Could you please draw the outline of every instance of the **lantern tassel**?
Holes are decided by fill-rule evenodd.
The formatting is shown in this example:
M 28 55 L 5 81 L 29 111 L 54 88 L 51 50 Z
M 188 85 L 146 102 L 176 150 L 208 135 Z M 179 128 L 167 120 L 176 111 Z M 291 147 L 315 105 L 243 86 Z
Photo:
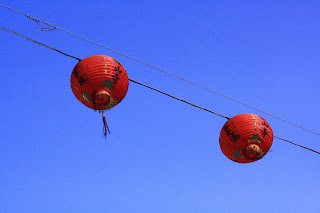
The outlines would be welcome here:
M 107 137 L 107 133 L 111 134 L 110 133 L 110 131 L 107 124 L 105 116 L 104 111 L 102 111 L 102 116 L 104 127 L 104 131 L 103 131 L 105 139 Z

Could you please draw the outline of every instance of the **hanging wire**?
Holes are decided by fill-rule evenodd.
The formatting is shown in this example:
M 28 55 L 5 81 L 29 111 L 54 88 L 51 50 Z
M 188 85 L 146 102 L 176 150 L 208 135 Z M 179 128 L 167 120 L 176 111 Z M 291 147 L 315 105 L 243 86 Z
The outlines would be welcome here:
M 8 32 L 15 34 L 24 38 L 28 40 L 43 46 L 55 51 L 56 51 L 62 54 L 67 56 L 78 60 L 81 61 L 81 59 L 65 53 L 61 51 L 51 47 L 39 42 L 34 40 L 22 35 L 7 29 L 0 26 L 0 28 Z
M 193 106 L 197 108 L 201 109 L 219 116 L 224 118 L 229 119 L 229 118 L 213 111 L 202 107 L 187 101 L 176 97 L 167 93 L 161 91 L 139 82 L 132 79 L 128 79 L 132 82 L 143 86 L 158 92 L 175 99 Z M 28 39 L 28 40 L 43 46 L 60 53 L 64 55 L 78 60 L 81 61 L 81 59 L 71 55 L 65 53 L 57 49 L 53 48 L 49 46 L 34 40 L 20 34 L 2 27 L 0 25 L 0 29 L 2 29 L 6 31 L 22 37 Z M 104 116 L 104 112 L 102 110 L 102 112 Z
M 307 147 L 297 144 L 289 140 L 276 136 L 274 136 L 274 138 L 278 138 L 277 139 L 285 141 L 299 147 L 309 150 L 318 154 L 320 154 L 320 152 L 317 151 Z
M 197 105 L 182 99 L 178 98 L 174 96 L 159 90 L 152 87 L 139 82 L 132 79 L 128 79 L 132 82 L 143 86 L 165 95 L 174 99 L 190 105 L 194 107 L 198 108 L 211 113 L 227 119 L 231 119 L 229 117 L 222 115 L 213 111 Z M 60 53 L 64 55 L 78 60 L 80 61 L 82 60 L 76 57 L 65 53 L 61 51 L 44 44 L 36 41 L 20 34 L 2 27 L 0 25 L 0 29 L 2 29 L 8 32 L 22 37 L 28 39 L 28 40 L 43 46 Z M 308 150 L 314 152 L 318 154 L 320 154 L 320 152 L 316 151 L 312 149 L 295 143 L 289 140 L 277 136 L 273 136 L 276 138 L 290 143 L 294 145 Z M 105 124 L 105 137 L 107 132 L 107 130 L 110 134 L 109 128 Z M 104 113 L 102 110 L 103 116 L 103 121 L 106 124 L 106 123 Z
M 201 88 L 214 93 L 228 99 L 248 107 L 268 115 L 273 117 L 277 119 L 290 124 L 299 128 L 303 129 L 312 133 L 320 136 L 320 133 L 314 131 L 297 124 L 294 123 L 262 110 L 240 101 L 218 92 L 206 87 L 199 84 L 186 79 L 174 74 L 159 68 L 147 63 L 130 56 L 122 53 L 118 51 L 114 50 L 103 45 L 90 40 L 70 32 L 58 27 L 46 22 L 30 16 L 24 13 L 9 7 L 2 4 L 0 4 L 0 6 L 4 7 L 13 11 L 21 14 L 31 19 L 42 26 L 41 32 L 44 29 L 42 23 L 52 27 L 50 30 L 58 29 L 59 30 L 69 34 L 101 47 L 128 58 L 143 64 L 157 70 L 186 82 L 194 85 Z
M 174 99 L 185 103 L 191 105 L 195 107 L 206 111 L 214 114 L 224 118 L 228 119 L 230 118 L 225 116 L 210 110 L 197 105 L 182 99 L 176 97 L 167 93 L 163 92 L 159 90 L 144 84 L 131 79 L 129 79 L 130 81 L 143 86 L 148 88 L 165 95 L 170 97 Z

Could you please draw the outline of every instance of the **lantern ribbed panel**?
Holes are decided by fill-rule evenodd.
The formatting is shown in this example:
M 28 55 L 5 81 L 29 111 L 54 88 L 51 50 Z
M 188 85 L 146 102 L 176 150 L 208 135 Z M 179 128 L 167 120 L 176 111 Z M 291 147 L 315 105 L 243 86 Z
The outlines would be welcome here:
M 273 138 L 273 132 L 269 124 L 264 119 L 259 116 L 252 114 L 240 114 L 228 120 L 223 127 L 220 133 L 219 140 L 221 149 L 225 156 L 232 160 L 236 162 L 243 163 L 248 163 L 256 161 L 263 157 L 269 150 L 272 144 Z M 262 150 L 262 154 L 258 159 L 250 160 L 245 157 L 244 150 L 251 144 L 256 144 Z
M 122 101 L 126 94 L 128 89 L 129 84 L 129 80 L 126 71 L 122 65 L 117 61 L 111 57 L 102 55 L 96 55 L 84 59 L 77 64 L 73 70 L 71 77 L 71 87 L 74 94 L 79 101 L 91 109 L 95 109 L 93 102 L 93 97 L 95 93 L 100 90 L 107 91 L 110 95 L 110 103 L 100 108 L 102 110 L 109 109 L 115 106 Z

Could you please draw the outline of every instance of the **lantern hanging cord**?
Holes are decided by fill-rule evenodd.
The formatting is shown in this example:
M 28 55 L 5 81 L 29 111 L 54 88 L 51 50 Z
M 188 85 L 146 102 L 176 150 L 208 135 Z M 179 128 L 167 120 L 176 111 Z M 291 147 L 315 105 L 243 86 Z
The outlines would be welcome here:
M 30 16 L 29 15 L 9 7 L 2 4 L 0 4 L 0 6 L 4 7 L 8 9 L 23 15 L 29 18 L 37 23 L 42 27 L 40 31 L 47 30 L 52 30 L 57 29 L 64 32 L 76 37 L 77 37 L 91 43 L 106 49 L 123 56 L 155 69 L 164 73 L 172 76 L 186 82 L 194 85 L 201 88 L 214 93 L 228 99 L 258 111 L 273 117 L 277 119 L 290 124 L 299 128 L 303 129 L 312 133 L 320 136 L 320 133 L 314 131 L 284 119 L 262 110 L 258 108 L 252 106 L 236 99 L 232 98 L 228 96 L 196 83 L 164 70 L 152 65 L 125 54 L 107 47 L 103 45 L 90 40 L 70 32 L 46 22 Z M 47 28 L 42 25 L 43 24 L 44 24 L 53 28 Z
M 165 95 L 174 99 L 190 105 L 194 107 L 198 108 L 211 113 L 227 119 L 231 119 L 229 117 L 222 115 L 213 111 L 197 105 L 187 101 L 174 96 L 144 84 L 139 82 L 132 79 L 128 79 L 132 82 L 148 88 Z M 64 55 L 78 60 L 81 61 L 81 59 L 71 55 L 65 53 L 61 51 L 44 44 L 36 41 L 20 34 L 7 29 L 0 26 L 0 28 L 6 31 L 22 37 L 28 39 L 28 40 L 48 48 L 52 50 L 56 51 Z M 318 154 L 320 154 L 320 152 L 314 150 L 309 148 L 292 142 L 286 139 L 281 138 L 276 136 L 274 136 L 275 138 L 288 142 L 292 144 L 300 147 L 314 152 Z M 105 137 L 107 132 L 108 131 L 110 135 L 110 133 L 109 129 L 107 126 L 105 119 L 104 112 L 103 113 L 103 121 L 105 125 Z
M 107 123 L 105 116 L 105 114 L 103 110 L 102 111 L 102 117 L 104 126 L 103 133 L 104 131 L 104 136 L 106 139 L 108 132 L 110 135 L 110 131 L 108 126 Z

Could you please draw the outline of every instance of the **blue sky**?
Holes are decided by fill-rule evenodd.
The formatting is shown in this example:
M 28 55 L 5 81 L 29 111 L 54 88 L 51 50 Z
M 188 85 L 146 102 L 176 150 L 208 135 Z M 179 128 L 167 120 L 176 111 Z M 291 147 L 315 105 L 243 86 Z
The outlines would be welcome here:
M 237 164 L 227 159 L 220 150 L 218 136 L 226 120 L 131 83 L 126 97 L 117 107 L 106 114 L 111 133 L 106 140 L 102 137 L 101 115 L 87 108 L 74 97 L 70 87 L 70 74 L 77 61 L 2 30 L 0 34 L 1 101 L 0 110 L 0 212 L 73 212 L 77 213 L 86 212 L 162 212 L 306 212 L 320 212 L 320 157 L 314 153 L 275 139 L 271 151 L 260 161 L 249 164 Z M 74 33 L 141 60 L 315 131 L 319 133 L 320 107 L 319 95 L 320 43 L 320 1 L 165 1 L 130 1 L 126 0 L 82 1 L 34 1 L 1 1 L 1 3 Z M 114 57 L 124 65 L 130 78 L 139 81 L 227 116 L 248 113 L 258 114 L 266 119 L 273 129 L 274 134 L 320 151 L 320 137 L 217 95 L 191 85 L 124 57 L 59 31 L 33 33 L 40 29 L 36 23 L 21 15 L 0 6 L 0 26 L 10 29 L 80 58 L 102 54 Z

